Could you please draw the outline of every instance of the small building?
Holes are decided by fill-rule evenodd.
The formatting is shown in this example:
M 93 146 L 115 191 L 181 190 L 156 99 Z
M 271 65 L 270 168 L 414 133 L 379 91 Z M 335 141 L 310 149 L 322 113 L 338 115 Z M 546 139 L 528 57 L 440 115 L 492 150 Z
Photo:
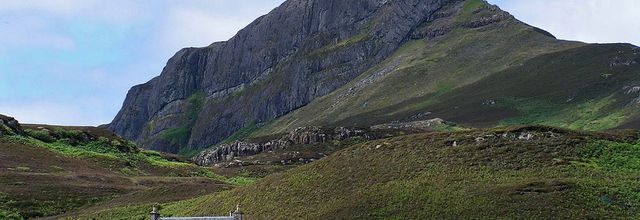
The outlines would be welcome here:
M 239 205 L 236 205 L 236 210 L 231 212 L 229 216 L 216 216 L 194 217 L 161 217 L 161 215 L 158 211 L 156 207 L 155 205 L 150 213 L 150 219 L 153 220 L 244 220 L 242 211 L 240 211 Z

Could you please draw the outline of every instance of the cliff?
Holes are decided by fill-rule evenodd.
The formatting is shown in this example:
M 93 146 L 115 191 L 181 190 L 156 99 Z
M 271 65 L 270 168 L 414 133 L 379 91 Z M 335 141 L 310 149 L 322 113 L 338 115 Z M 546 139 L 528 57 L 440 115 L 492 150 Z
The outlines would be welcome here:
M 148 148 L 177 153 L 181 147 L 204 148 L 216 143 L 243 127 L 266 122 L 303 106 L 317 98 L 337 89 L 393 53 L 411 34 L 416 27 L 430 18 L 448 0 L 401 0 L 397 1 L 377 0 L 352 1 L 334 0 L 288 0 L 268 14 L 257 19 L 226 42 L 218 42 L 203 48 L 187 48 L 178 52 L 170 59 L 160 75 L 144 84 L 133 87 L 129 92 L 120 111 L 110 125 L 109 129 Z

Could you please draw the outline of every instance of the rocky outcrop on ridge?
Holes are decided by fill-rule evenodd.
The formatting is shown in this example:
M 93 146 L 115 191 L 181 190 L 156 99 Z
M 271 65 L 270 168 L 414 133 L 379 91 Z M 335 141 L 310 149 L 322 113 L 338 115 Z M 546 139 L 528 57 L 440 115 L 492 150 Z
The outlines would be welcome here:
M 19 135 L 24 134 L 24 132 L 20 124 L 17 120 L 12 117 L 7 116 L 3 115 L 0 114 L 0 136 L 5 135 L 14 135 L 18 134 Z
M 434 131 L 445 126 L 452 126 L 450 122 L 447 122 L 442 119 L 437 118 L 433 119 L 407 122 L 396 122 L 372 126 L 368 128 L 352 128 L 338 127 L 334 128 L 316 127 L 300 127 L 288 133 L 275 138 L 257 138 L 246 140 L 237 141 L 230 143 L 220 145 L 202 152 L 197 156 L 193 160 L 199 165 L 205 166 L 215 164 L 224 161 L 232 160 L 238 157 L 242 157 L 256 155 L 265 152 L 286 149 L 291 146 L 296 145 L 309 145 L 338 142 L 358 138 L 364 140 L 371 140 L 385 138 L 412 133 L 427 132 Z
M 283 149 L 293 145 L 306 145 L 329 142 L 330 141 L 341 141 L 353 138 L 361 138 L 369 141 L 380 137 L 375 134 L 364 129 L 346 128 L 342 127 L 331 129 L 316 127 L 305 127 L 296 129 L 293 131 L 278 138 L 266 141 L 256 142 L 247 140 L 243 141 L 237 141 L 227 144 L 223 144 L 214 148 L 204 151 L 194 158 L 196 164 L 204 166 L 210 165 L 238 157 L 254 155 L 267 151 Z

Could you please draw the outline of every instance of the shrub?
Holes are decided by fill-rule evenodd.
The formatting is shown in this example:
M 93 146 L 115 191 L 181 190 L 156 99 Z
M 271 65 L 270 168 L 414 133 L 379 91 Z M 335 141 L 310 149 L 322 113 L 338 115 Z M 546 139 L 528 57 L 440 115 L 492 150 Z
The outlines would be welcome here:
M 55 139 L 50 135 L 49 131 L 43 130 L 38 130 L 26 129 L 25 131 L 27 134 L 29 136 L 39 140 L 47 143 L 51 143 L 55 141 Z
M 84 140 L 86 136 L 85 136 L 84 132 L 83 132 L 79 130 L 69 129 L 70 130 L 66 129 L 57 127 L 55 128 L 53 128 L 53 132 L 62 138 L 67 138 L 77 140 Z
M 0 209 L 0 219 L 13 220 L 22 220 L 23 218 L 16 212 L 15 211 L 3 210 Z

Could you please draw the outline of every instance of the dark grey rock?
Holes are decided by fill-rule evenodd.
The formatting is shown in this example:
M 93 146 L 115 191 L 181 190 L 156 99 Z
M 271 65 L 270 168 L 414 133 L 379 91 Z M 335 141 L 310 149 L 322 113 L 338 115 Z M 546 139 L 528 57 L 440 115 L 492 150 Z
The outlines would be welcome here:
M 171 58 L 159 76 L 144 84 L 133 87 L 128 94 L 122 108 L 108 128 L 113 131 L 148 148 L 176 153 L 182 147 L 205 148 L 222 140 L 245 126 L 266 122 L 308 104 L 314 99 L 327 94 L 342 86 L 387 57 L 403 43 L 420 24 L 431 19 L 433 14 L 449 0 L 289 0 L 268 14 L 259 18 L 240 31 L 228 41 L 215 43 L 207 47 L 182 49 Z M 203 92 L 205 103 L 194 120 L 189 119 L 189 97 Z M 186 137 L 184 142 L 179 138 L 175 139 L 167 138 L 167 132 L 180 130 L 187 132 L 175 133 Z
M 0 136 L 5 135 L 23 135 L 24 131 L 18 121 L 12 117 L 7 116 L 3 115 L 0 114 Z
M 227 144 L 223 144 L 214 148 L 203 151 L 193 159 L 199 165 L 206 166 L 233 159 L 237 157 L 256 155 L 264 152 L 285 149 L 293 145 L 309 145 L 319 143 L 325 143 L 331 141 L 341 141 L 357 137 L 369 140 L 381 137 L 361 129 L 339 127 L 334 129 L 330 129 L 318 127 L 302 127 L 282 136 L 266 141 L 253 141 L 247 140 L 241 141 L 237 141 Z M 282 165 L 290 164 L 292 161 L 281 161 Z

